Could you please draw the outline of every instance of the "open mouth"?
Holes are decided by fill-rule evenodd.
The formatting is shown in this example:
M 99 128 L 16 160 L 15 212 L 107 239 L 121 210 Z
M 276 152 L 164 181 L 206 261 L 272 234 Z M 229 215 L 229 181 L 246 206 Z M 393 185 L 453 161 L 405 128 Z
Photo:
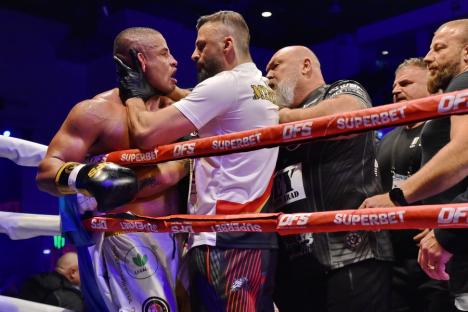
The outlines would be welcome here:
M 177 83 L 177 79 L 175 77 L 177 70 L 177 69 L 173 71 L 170 77 L 171 82 Z

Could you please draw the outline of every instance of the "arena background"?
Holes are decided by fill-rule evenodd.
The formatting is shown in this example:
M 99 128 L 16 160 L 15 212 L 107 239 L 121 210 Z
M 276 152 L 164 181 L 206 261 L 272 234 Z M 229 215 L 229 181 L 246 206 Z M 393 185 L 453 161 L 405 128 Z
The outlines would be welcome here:
M 445 21 L 468 17 L 468 0 L 433 1 L 427 0 L 377 0 L 271 1 L 227 0 L 169 1 L 110 1 L 3 0 L 0 4 L 0 133 L 45 144 L 49 142 L 70 109 L 75 103 L 115 86 L 115 71 L 112 59 L 112 41 L 116 34 L 124 28 L 134 26 L 147 26 L 157 29 L 163 33 L 178 63 L 177 78 L 181 87 L 193 87 L 196 83 L 195 67 L 190 58 L 196 37 L 195 24 L 198 16 L 225 9 L 234 10 L 243 14 L 250 27 L 253 60 L 262 71 L 272 54 L 282 46 L 298 44 L 309 46 L 319 57 L 326 81 L 348 78 L 356 79 L 368 89 L 375 105 L 390 103 L 394 69 L 405 58 L 426 55 L 434 29 Z M 55 248 L 52 237 L 43 237 L 26 240 L 12 241 L 5 234 L 0 234 L 0 294 L 10 294 L 20 281 L 33 273 L 50 270 L 61 251 Z M 34 179 L 37 169 L 18 166 L 8 160 L 0 159 L 0 211 L 58 214 L 58 199 L 38 191 Z M 260 14 L 269 10 L 273 16 L 266 18 Z

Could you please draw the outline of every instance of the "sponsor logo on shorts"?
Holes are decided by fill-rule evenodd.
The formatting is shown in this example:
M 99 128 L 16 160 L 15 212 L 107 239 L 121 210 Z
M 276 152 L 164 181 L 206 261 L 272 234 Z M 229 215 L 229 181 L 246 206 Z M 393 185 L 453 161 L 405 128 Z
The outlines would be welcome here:
M 143 302 L 142 308 L 142 312 L 168 312 L 170 311 L 169 304 L 163 299 L 159 297 L 150 297 Z
M 155 274 L 159 267 L 159 264 L 154 253 L 150 248 L 143 246 L 137 246 L 139 247 L 134 247 L 128 251 L 125 257 L 124 266 L 127 274 L 136 279 L 145 279 Z

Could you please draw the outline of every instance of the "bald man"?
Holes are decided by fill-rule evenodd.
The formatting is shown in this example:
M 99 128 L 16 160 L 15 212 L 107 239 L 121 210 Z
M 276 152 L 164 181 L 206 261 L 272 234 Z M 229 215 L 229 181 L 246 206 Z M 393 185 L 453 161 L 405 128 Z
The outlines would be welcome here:
M 57 262 L 55 271 L 60 274 L 64 276 L 74 285 L 79 286 L 80 284 L 80 277 L 78 267 L 78 255 L 74 252 L 69 252 L 61 256 Z
M 368 207 L 402 206 L 421 200 L 426 204 L 435 204 L 468 202 L 468 114 L 435 119 L 427 122 L 422 131 L 422 166 L 419 171 L 390 192 L 368 198 L 362 205 Z M 421 240 L 419 257 L 419 261 L 422 268 L 429 276 L 435 279 L 449 279 L 448 270 L 450 274 L 450 287 L 456 298 L 456 306 L 463 311 L 468 311 L 468 239 L 468 229 L 437 229 L 432 231 Z M 468 19 L 461 19 L 448 22 L 440 26 L 435 33 L 429 50 L 424 59 L 427 64 L 429 71 L 428 88 L 430 92 L 463 90 L 468 88 Z M 450 267 L 446 267 L 450 259 L 452 259 Z
M 154 306 L 166 311 L 178 311 L 176 299 L 176 276 L 179 264 L 179 251 L 177 237 L 169 233 L 94 233 L 92 241 L 88 241 L 88 235 L 80 226 L 79 216 L 73 214 L 78 208 L 75 197 L 67 196 L 67 209 L 61 211 L 62 218 L 69 216 L 63 224 L 78 224 L 77 233 L 72 232 L 80 257 L 80 265 L 82 273 L 82 288 L 88 308 L 93 311 L 139 311 L 145 306 Z M 44 160 L 40 163 L 37 178 L 39 189 L 58 196 L 77 192 L 77 186 L 70 182 L 73 178 L 60 178 L 65 174 L 71 174 L 87 167 L 79 163 L 96 161 L 92 156 L 135 147 L 129 132 L 126 107 L 123 102 L 126 98 L 125 90 L 114 88 L 75 105 L 50 143 Z M 175 88 L 176 81 L 174 77 L 177 67 L 177 62 L 172 55 L 162 34 L 152 28 L 127 28 L 117 35 L 114 42 L 114 56 L 131 64 L 130 50 L 136 51 L 136 56 L 142 65 L 142 73 L 148 81 L 148 86 L 141 95 L 144 99 L 149 110 L 158 110 L 161 100 L 160 95 L 172 92 Z M 179 198 L 184 198 L 187 194 L 180 194 L 176 184 L 189 171 L 185 161 L 174 161 L 154 166 L 135 168 L 138 179 L 139 191 L 134 201 L 118 207 L 117 210 L 147 216 L 163 216 L 180 212 Z M 105 195 L 114 196 L 127 190 L 107 191 Z M 80 176 L 77 172 L 74 178 L 78 181 Z M 109 179 L 104 179 L 108 185 Z
M 387 311 L 389 306 L 391 273 L 389 260 L 392 259 L 391 244 L 387 232 L 339 232 L 331 233 L 288 235 L 280 238 L 280 252 L 275 297 L 275 301 L 280 311 L 302 311 L 305 303 L 310 303 L 314 311 L 361 311 L 378 312 Z M 375 154 L 373 133 L 369 132 L 352 137 L 281 147 L 276 168 L 274 200 L 275 208 L 285 213 L 312 212 L 349 209 L 356 209 L 366 196 L 381 191 L 380 182 L 374 171 Z M 351 80 L 342 80 L 326 85 L 322 75 L 319 61 L 311 50 L 302 46 L 285 47 L 274 54 L 267 66 L 267 76 L 270 87 L 276 91 L 279 102 L 284 108 L 280 110 L 280 123 L 289 122 L 356 110 L 371 107 L 371 101 L 367 93 L 359 83 Z
M 28 300 L 65 308 L 79 312 L 84 311 L 83 300 L 79 289 L 80 283 L 80 277 L 78 267 L 78 258 L 76 252 L 67 252 L 60 257 L 57 262 L 56 267 L 54 272 L 46 273 L 42 273 L 29 278 L 22 285 L 19 297 Z

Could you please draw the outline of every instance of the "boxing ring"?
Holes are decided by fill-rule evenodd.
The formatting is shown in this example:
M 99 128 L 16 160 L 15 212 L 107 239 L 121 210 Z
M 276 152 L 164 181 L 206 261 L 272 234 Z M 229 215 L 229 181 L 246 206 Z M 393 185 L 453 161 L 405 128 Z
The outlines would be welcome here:
M 309 232 L 324 232 L 369 230 L 435 228 L 468 228 L 468 203 L 466 204 L 434 205 L 379 208 L 289 214 L 281 213 L 270 213 L 208 216 L 204 215 L 176 215 L 154 218 L 125 214 L 109 214 L 83 220 L 83 224 L 89 231 L 100 232 L 171 232 L 175 233 L 212 232 L 277 232 L 281 235 Z M 301 143 L 341 136 L 348 136 L 367 131 L 453 115 L 468 113 L 468 89 L 459 91 L 398 103 L 300 121 L 224 135 L 199 139 L 159 146 L 149 151 L 143 151 L 136 149 L 117 151 L 97 156 L 101 161 L 113 162 L 124 166 L 151 165 L 167 161 L 186 158 L 195 158 L 239 152 L 284 145 Z M 27 238 L 42 235 L 57 235 L 60 231 L 58 216 L 31 215 L 12 213 L 0 214 L 0 232 L 8 234 L 12 239 Z M 13 147 L 0 149 L 0 156 L 8 158 L 21 165 L 37 165 L 46 148 L 45 146 L 15 138 L 12 142 L 20 152 L 15 152 Z M 6 143 L 2 137 L 1 146 Z
M 435 228 L 468 228 L 468 203 L 463 204 L 435 205 L 361 209 L 289 214 L 283 213 L 270 213 L 227 215 L 175 215 L 153 218 L 124 213 L 96 216 L 82 221 L 86 229 L 93 232 L 166 232 L 179 233 L 208 232 L 276 232 L 282 235 L 310 232 L 326 232 L 368 230 Z M 124 166 L 151 165 L 167 161 L 186 158 L 195 158 L 239 152 L 284 145 L 302 143 L 342 136 L 347 136 L 371 130 L 400 125 L 457 114 L 468 114 L 468 89 L 410 101 L 328 116 L 224 135 L 159 146 L 152 150 L 144 151 L 135 149 L 111 152 L 105 155 L 98 156 L 101 161 L 113 162 Z M 57 235 L 61 233 L 60 216 L 0 212 L 0 233 L 5 233 L 12 239 L 24 239 L 44 235 Z M 0 136 L 0 157 L 8 158 L 19 165 L 36 167 L 45 154 L 46 146 L 14 138 L 7 138 Z M 4 296 L 0 296 L 0 309 L 7 308 L 8 311 L 68 311 L 63 309 L 44 305 Z

